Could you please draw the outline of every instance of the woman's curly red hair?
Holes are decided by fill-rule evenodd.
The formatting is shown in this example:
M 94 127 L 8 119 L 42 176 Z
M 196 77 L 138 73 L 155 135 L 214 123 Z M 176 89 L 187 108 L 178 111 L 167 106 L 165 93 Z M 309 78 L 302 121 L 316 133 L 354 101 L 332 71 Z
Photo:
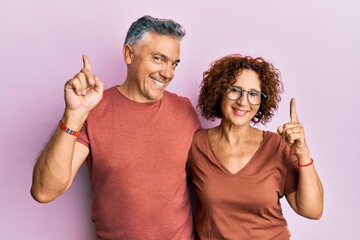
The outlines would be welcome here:
M 237 54 L 232 54 L 218 59 L 211 63 L 209 69 L 203 73 L 203 80 L 200 86 L 201 89 L 198 101 L 198 108 L 200 108 L 202 116 L 209 120 L 213 120 L 216 118 L 222 118 L 221 108 L 220 106 L 222 98 L 226 89 L 231 86 L 236 82 L 236 78 L 244 69 L 253 70 L 258 74 L 261 84 L 261 91 L 267 96 L 261 103 L 259 110 L 251 121 L 255 124 L 265 124 L 270 121 L 278 107 L 278 105 L 281 100 L 280 94 L 283 92 L 283 86 L 280 73 L 271 63 L 266 61 L 260 57 L 255 58 L 248 56 L 244 56 Z

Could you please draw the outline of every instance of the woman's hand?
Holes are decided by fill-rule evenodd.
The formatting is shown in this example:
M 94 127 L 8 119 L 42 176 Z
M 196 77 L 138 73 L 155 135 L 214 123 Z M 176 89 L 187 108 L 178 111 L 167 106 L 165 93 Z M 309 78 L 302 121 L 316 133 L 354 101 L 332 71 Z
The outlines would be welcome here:
M 299 122 L 298 117 L 296 111 L 296 107 L 295 100 L 293 97 L 290 102 L 290 122 L 286 123 L 282 126 L 279 126 L 277 130 L 278 132 L 297 155 L 299 157 L 310 157 L 308 146 L 307 147 L 305 136 L 304 129 L 303 125 Z

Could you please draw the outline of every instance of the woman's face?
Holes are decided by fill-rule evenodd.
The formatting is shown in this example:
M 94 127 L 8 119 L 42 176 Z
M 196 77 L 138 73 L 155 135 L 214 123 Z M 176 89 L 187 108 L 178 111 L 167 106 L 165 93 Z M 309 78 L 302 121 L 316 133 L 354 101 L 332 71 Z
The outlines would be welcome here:
M 259 109 L 261 105 L 253 105 L 248 102 L 249 97 L 248 96 L 249 92 L 253 93 L 257 91 L 261 94 L 260 80 L 258 75 L 255 71 L 251 70 L 245 69 L 237 76 L 236 81 L 232 86 L 235 89 L 241 89 L 245 90 L 242 95 L 239 99 L 234 101 L 229 99 L 225 93 L 222 98 L 221 103 L 222 121 L 227 123 L 231 125 L 240 126 L 238 127 L 248 125 Z

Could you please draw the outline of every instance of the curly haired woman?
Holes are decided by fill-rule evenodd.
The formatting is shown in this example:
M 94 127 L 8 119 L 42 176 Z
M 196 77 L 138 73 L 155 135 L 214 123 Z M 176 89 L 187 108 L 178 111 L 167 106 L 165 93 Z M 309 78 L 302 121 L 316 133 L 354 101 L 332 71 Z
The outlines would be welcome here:
M 321 182 L 318 176 L 305 139 L 304 128 L 300 123 L 296 111 L 294 98 L 290 103 L 290 122 L 284 124 L 277 129 L 278 133 L 261 130 L 255 127 L 258 123 L 265 124 L 270 121 L 278 107 L 283 89 L 279 71 L 270 63 L 261 58 L 255 58 L 235 54 L 223 57 L 213 62 L 208 70 L 204 72 L 198 104 L 202 114 L 207 119 L 213 120 L 217 117 L 221 119 L 220 125 L 210 129 L 202 129 L 195 134 L 189 156 L 188 164 L 197 195 L 197 205 L 195 213 L 195 226 L 198 239 L 252 239 L 281 240 L 290 238 L 286 220 L 283 216 L 279 198 L 285 196 L 290 206 L 297 214 L 310 219 L 319 219 L 323 211 L 323 190 Z

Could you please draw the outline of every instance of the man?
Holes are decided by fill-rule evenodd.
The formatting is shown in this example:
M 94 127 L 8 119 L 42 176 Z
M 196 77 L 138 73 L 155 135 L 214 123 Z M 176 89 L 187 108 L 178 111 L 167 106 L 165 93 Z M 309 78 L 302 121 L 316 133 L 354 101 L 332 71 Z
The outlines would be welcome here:
M 97 239 L 193 239 L 192 213 L 186 183 L 185 165 L 193 134 L 200 126 L 199 119 L 189 100 L 164 90 L 173 78 L 176 67 L 180 61 L 180 41 L 185 34 L 181 25 L 171 20 L 144 16 L 133 23 L 128 31 L 123 48 L 124 59 L 127 65 L 127 75 L 123 84 L 105 90 L 103 95 L 103 85 L 99 78 L 92 73 L 91 65 L 88 56 L 83 56 L 84 68 L 65 84 L 65 96 L 66 108 L 58 128 L 40 156 L 34 169 L 31 193 L 35 200 L 42 202 L 50 202 L 68 189 L 81 165 L 86 159 L 93 192 L 93 220 L 96 226 Z

